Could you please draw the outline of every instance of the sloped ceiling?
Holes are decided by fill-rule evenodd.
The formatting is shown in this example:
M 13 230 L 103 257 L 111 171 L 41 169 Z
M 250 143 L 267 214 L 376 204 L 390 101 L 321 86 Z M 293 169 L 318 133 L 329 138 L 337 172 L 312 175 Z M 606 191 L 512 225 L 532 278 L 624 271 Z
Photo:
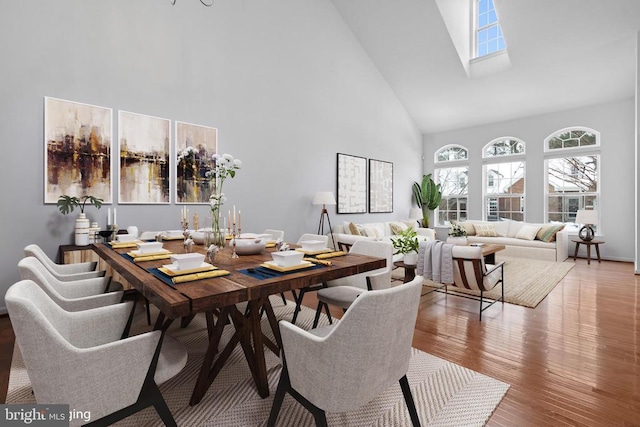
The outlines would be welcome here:
M 431 133 L 501 121 L 632 97 L 635 91 L 636 38 L 640 27 L 640 0 L 494 0 L 507 45 L 511 67 L 505 71 L 478 78 L 469 78 L 452 42 L 435 0 L 332 0 L 336 8 L 422 132 Z

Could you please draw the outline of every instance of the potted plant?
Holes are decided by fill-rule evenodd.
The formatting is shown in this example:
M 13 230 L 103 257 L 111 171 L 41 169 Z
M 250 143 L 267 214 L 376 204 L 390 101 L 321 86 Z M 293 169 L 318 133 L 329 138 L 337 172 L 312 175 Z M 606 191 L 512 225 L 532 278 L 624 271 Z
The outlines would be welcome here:
M 441 184 L 435 184 L 432 178 L 432 174 L 423 175 L 422 183 L 414 182 L 413 187 L 413 193 L 414 199 L 419 208 L 421 208 L 423 214 L 422 227 L 429 228 L 429 212 L 435 209 L 439 206 L 442 199 Z
M 99 209 L 102 206 L 103 200 L 90 195 L 78 197 L 65 195 L 61 195 L 57 202 L 57 206 L 61 213 L 65 215 L 73 212 L 77 206 L 81 212 L 75 223 L 75 244 L 78 246 L 85 246 L 89 244 L 89 232 L 90 222 L 84 212 L 87 203 L 91 204 Z
M 417 233 L 413 228 L 408 228 L 399 232 L 396 236 L 391 238 L 392 243 L 396 254 L 403 254 L 404 258 L 403 260 L 405 264 L 413 265 L 417 264 L 417 261 L 419 245 Z
M 446 242 L 458 245 L 467 245 L 467 236 L 466 229 L 461 225 L 457 223 L 451 223 L 449 230 L 449 236 Z

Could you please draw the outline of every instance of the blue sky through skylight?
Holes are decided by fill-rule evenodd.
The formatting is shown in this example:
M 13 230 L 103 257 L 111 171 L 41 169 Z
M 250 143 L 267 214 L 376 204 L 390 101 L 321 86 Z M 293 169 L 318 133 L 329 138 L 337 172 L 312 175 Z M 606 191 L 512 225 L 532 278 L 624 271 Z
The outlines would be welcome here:
M 476 42 L 476 57 L 480 57 L 505 49 L 506 47 L 501 28 L 498 22 L 498 19 L 493 0 L 477 0 L 477 10 L 476 23 L 477 27 Z

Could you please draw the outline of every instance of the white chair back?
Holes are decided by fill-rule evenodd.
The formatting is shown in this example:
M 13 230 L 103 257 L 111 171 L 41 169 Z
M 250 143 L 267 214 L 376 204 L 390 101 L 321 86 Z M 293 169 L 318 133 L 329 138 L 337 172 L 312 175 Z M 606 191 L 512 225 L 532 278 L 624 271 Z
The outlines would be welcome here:
M 392 243 L 383 241 L 361 240 L 357 240 L 352 246 L 349 253 L 359 254 L 386 259 L 386 266 L 383 268 L 354 275 L 341 278 L 327 282 L 327 287 L 342 286 L 346 285 L 358 287 L 364 289 L 368 289 L 366 278 L 369 275 L 373 291 L 391 287 L 391 280 L 393 253 L 393 247 Z
M 30 244 L 24 248 L 24 254 L 28 257 L 33 257 L 39 260 L 54 276 L 60 280 L 76 280 L 97 277 L 105 276 L 105 271 L 96 271 L 97 262 L 84 262 L 68 264 L 56 264 L 37 244 Z
M 423 279 L 418 275 L 412 282 L 387 289 L 363 293 L 356 299 L 340 321 L 326 336 L 319 337 L 298 328 L 285 321 L 280 322 L 284 353 L 292 387 L 313 404 L 328 412 L 343 412 L 355 409 L 370 401 L 404 376 L 407 372 L 411 355 L 412 342 Z M 309 369 L 309 360 L 313 360 L 313 369 Z M 384 313 L 384 321 L 379 317 Z
M 262 234 L 266 234 L 271 235 L 273 240 L 277 240 L 280 239 L 284 240 L 284 234 L 285 234 L 283 230 L 267 229 L 266 228 Z
M 309 240 L 314 240 L 323 241 L 325 245 L 325 247 L 328 243 L 328 236 L 324 235 L 312 234 L 307 234 L 309 233 L 301 235 L 297 242 L 297 244 L 301 244 L 301 242 Z

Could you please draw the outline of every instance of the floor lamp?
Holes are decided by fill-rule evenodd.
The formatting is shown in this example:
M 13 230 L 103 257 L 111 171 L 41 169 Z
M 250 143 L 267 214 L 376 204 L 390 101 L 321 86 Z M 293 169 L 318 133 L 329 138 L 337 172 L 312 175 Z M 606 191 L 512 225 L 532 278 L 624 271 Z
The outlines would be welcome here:
M 325 216 L 328 223 L 332 241 L 334 249 L 337 249 L 333 236 L 332 231 L 329 215 L 325 205 L 336 205 L 336 201 L 334 196 L 332 192 L 325 191 L 321 191 L 316 193 L 312 203 L 315 205 L 322 205 L 322 209 L 317 234 L 320 235 L 324 235 L 324 222 Z

